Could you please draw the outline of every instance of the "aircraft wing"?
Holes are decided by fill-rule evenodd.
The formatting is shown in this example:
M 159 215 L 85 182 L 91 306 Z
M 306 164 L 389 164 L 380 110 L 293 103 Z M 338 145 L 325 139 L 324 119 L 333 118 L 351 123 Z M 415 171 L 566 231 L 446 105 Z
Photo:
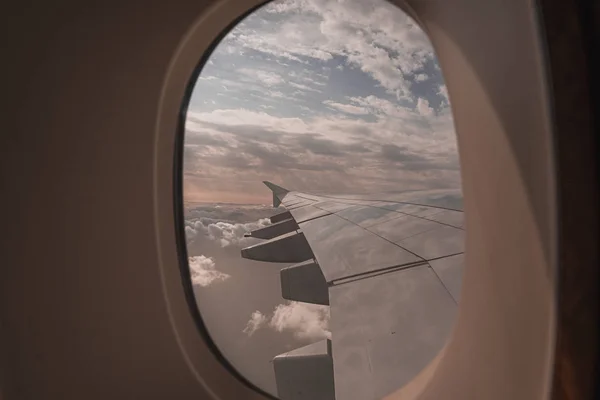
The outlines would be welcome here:
M 330 321 L 331 341 L 313 344 L 276 357 L 274 361 L 278 391 L 281 399 L 315 399 L 360 400 L 379 399 L 397 389 L 410 380 L 428 364 L 442 348 L 449 336 L 457 310 L 463 266 L 464 238 L 463 211 L 394 200 L 394 196 L 361 195 L 357 196 L 316 195 L 288 190 L 268 182 L 264 183 L 272 190 L 274 206 L 283 204 L 288 211 L 272 217 L 272 224 L 248 235 L 267 240 L 242 250 L 242 257 L 264 261 L 297 263 L 281 271 L 282 296 L 287 299 L 330 306 Z

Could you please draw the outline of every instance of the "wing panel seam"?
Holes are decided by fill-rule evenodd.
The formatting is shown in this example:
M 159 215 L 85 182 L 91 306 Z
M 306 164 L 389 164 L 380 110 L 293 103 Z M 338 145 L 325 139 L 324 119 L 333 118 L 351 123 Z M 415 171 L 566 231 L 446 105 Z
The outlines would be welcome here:
M 383 240 L 400 248 L 413 255 L 419 259 L 426 262 L 425 258 L 424 258 L 400 245 L 379 235 L 376 233 L 366 229 L 355 223 L 337 214 L 333 214 L 335 215 L 344 220 L 345 220 L 361 229 L 372 234 L 377 237 L 378 237 Z
M 313 195 L 319 197 L 337 200 L 363 201 L 383 202 L 392 203 L 404 204 L 409 205 L 422 206 L 440 209 L 445 210 L 461 212 L 465 212 L 463 210 L 459 210 L 445 207 L 430 205 L 422 204 L 418 203 L 406 202 L 390 200 L 376 199 L 359 199 L 361 200 L 340 197 L 336 197 L 324 195 Z

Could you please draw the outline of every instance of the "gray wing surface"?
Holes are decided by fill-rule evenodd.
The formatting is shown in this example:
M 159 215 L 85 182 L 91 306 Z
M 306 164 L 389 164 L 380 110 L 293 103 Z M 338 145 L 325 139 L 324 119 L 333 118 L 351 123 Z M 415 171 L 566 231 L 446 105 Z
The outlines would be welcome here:
M 276 357 L 274 361 L 278 392 L 282 400 L 309 398 L 313 399 L 362 400 L 378 399 L 394 391 L 409 381 L 425 367 L 443 347 L 450 334 L 457 310 L 463 266 L 464 232 L 462 211 L 393 200 L 393 196 L 359 195 L 319 195 L 290 191 L 268 182 L 264 183 L 273 191 L 274 205 L 283 204 L 287 211 L 272 218 L 275 223 L 249 234 L 267 240 L 242 250 L 242 257 L 264 261 L 297 263 L 281 271 L 282 294 L 285 299 L 330 305 L 331 340 L 316 347 L 312 345 Z M 317 372 L 318 379 L 306 375 L 307 371 Z M 322 352 L 316 356 L 314 348 L 321 348 Z M 330 375 L 332 383 L 323 378 Z

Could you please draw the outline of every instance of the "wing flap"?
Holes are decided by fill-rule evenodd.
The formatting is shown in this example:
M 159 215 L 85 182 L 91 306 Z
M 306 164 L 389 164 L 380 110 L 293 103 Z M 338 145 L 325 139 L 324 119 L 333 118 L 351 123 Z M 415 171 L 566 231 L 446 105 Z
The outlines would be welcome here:
M 242 257 L 247 259 L 267 262 L 290 263 L 298 263 L 314 258 L 312 250 L 307 242 L 303 233 L 291 232 L 252 246 L 247 247 L 241 250 Z
M 271 217 L 270 218 L 271 223 L 275 224 L 276 223 L 281 222 L 285 220 L 293 218 L 292 214 L 288 211 L 287 211 L 274 215 Z
M 262 239 L 272 239 L 279 236 L 286 234 L 299 229 L 298 225 L 294 219 L 290 218 L 255 230 L 251 232 L 244 235 L 246 237 L 252 237 Z
M 314 304 L 329 305 L 329 293 L 327 283 L 320 267 L 314 260 L 309 260 L 304 262 L 282 269 L 280 274 L 282 297 L 286 299 Z

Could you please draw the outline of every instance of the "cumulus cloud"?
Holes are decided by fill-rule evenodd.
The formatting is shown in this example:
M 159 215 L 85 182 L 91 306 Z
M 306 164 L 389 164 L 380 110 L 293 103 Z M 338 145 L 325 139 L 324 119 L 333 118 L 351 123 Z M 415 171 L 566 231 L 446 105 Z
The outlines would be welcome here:
M 244 332 L 251 335 L 262 326 L 267 325 L 274 330 L 278 332 L 291 332 L 298 340 L 318 340 L 331 337 L 331 333 L 328 329 L 329 319 L 329 307 L 292 301 L 289 301 L 284 304 L 279 304 L 268 318 L 259 311 L 255 311 L 252 315 L 245 328 Z
M 252 238 L 245 238 L 244 234 L 256 229 L 264 227 L 271 223 L 269 218 L 262 218 L 255 222 L 244 223 L 224 221 L 216 221 L 210 218 L 204 217 L 197 219 L 190 219 L 186 220 L 185 232 L 188 242 L 192 241 L 200 235 L 206 236 L 210 239 L 219 243 L 221 247 L 226 247 L 232 245 L 243 247 L 252 243 L 256 240 Z
M 285 304 L 281 304 L 277 306 L 269 322 L 269 326 L 279 332 L 290 331 L 299 339 L 322 339 L 330 337 L 332 333 L 328 330 L 329 316 L 329 307 L 325 306 L 304 303 L 291 301 Z
M 258 310 L 252 313 L 251 317 L 243 331 L 245 333 L 249 336 L 252 336 L 256 330 L 257 330 L 267 321 L 267 317 Z
M 188 241 L 193 240 L 197 235 L 197 229 L 195 229 L 195 227 L 188 225 L 185 226 L 185 230 L 186 240 Z
M 219 222 L 210 224 L 207 227 L 208 234 L 211 239 L 219 241 L 222 247 L 225 247 L 234 244 L 239 244 L 243 245 L 244 238 L 244 234 L 253 230 L 264 227 L 270 224 L 270 219 L 265 218 L 255 222 L 242 224 L 238 223 Z
M 193 256 L 188 258 L 188 262 L 192 280 L 192 283 L 204 287 L 208 286 L 216 281 L 223 281 L 231 277 L 230 276 L 215 269 L 215 263 L 213 257 L 206 257 L 203 255 L 198 256 Z

